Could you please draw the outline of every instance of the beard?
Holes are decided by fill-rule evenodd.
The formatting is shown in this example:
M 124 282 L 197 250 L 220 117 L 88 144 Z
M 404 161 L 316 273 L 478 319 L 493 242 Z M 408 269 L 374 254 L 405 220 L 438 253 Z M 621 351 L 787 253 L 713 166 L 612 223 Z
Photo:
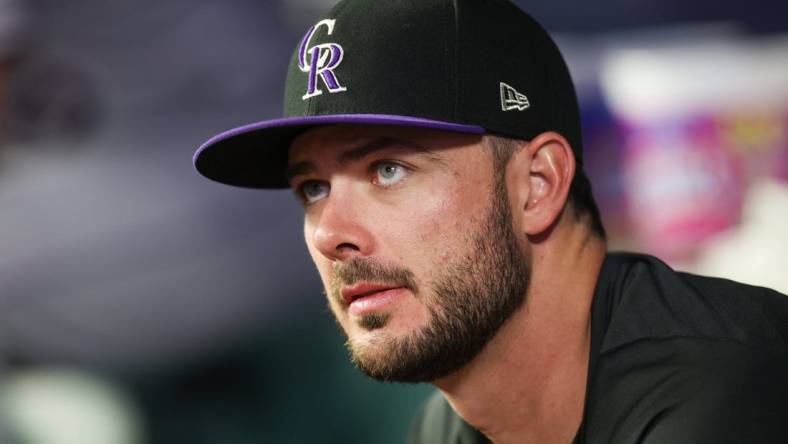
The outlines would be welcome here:
M 420 295 L 412 271 L 401 267 L 384 265 L 369 259 L 354 258 L 349 261 L 335 265 L 328 297 L 340 302 L 339 290 L 342 286 L 365 280 L 408 289 L 417 297 L 423 297 L 429 312 L 429 319 L 425 326 L 401 338 L 382 337 L 358 347 L 348 338 L 346 345 L 352 361 L 363 373 L 377 380 L 401 382 L 429 382 L 452 374 L 476 357 L 504 323 L 524 303 L 530 275 L 530 263 L 520 250 L 513 228 L 507 193 L 502 175 L 496 175 L 490 209 L 466 243 L 472 247 L 467 255 L 453 261 L 435 281 L 431 294 Z M 372 313 L 360 317 L 357 322 L 363 329 L 372 330 L 384 327 L 388 320 L 388 313 Z M 341 331 L 348 336 L 334 313 Z

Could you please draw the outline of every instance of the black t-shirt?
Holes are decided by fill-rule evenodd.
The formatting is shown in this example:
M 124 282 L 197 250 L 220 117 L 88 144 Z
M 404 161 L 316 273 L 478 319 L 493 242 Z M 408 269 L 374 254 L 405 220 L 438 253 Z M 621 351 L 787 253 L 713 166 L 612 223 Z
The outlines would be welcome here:
M 592 329 L 590 359 L 583 420 L 574 442 L 578 444 L 661 443 L 788 443 L 788 297 L 769 289 L 674 271 L 656 258 L 643 255 L 619 253 L 607 255 L 599 277 L 592 305 Z M 408 442 L 412 444 L 478 444 L 490 442 L 456 415 L 437 391 L 424 405 L 414 420 Z

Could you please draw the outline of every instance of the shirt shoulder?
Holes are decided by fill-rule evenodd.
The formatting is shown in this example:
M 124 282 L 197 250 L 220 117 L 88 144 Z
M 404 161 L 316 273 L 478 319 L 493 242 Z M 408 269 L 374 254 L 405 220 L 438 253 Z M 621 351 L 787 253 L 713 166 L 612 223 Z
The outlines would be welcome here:
M 592 341 L 597 342 L 587 394 L 583 442 L 598 443 L 787 442 L 788 392 L 788 297 L 768 289 L 750 286 L 731 281 L 676 272 L 655 258 L 639 255 L 621 255 L 610 258 L 615 266 L 606 262 L 595 297 Z
M 587 405 L 586 443 L 626 444 L 687 443 L 709 442 L 720 443 L 788 443 L 788 360 L 761 349 L 739 343 L 709 339 L 679 337 L 634 343 L 610 352 L 600 358 L 595 378 L 591 384 Z
M 623 255 L 611 255 L 615 266 L 606 266 L 599 278 L 605 281 L 595 296 L 603 307 L 604 326 L 597 333 L 604 337 L 599 352 L 604 353 L 637 341 L 682 337 L 735 342 L 782 356 L 788 355 L 788 297 L 770 289 L 748 285 L 724 279 L 707 277 L 674 271 L 667 265 L 655 258 L 644 255 L 627 254 Z
M 704 368 L 695 375 L 694 390 L 687 392 L 681 402 L 668 403 L 643 432 L 643 444 L 712 442 L 721 444 L 730 443 L 760 443 L 769 444 L 788 443 L 788 360 L 775 360 L 772 355 L 736 344 L 706 355 L 710 357 Z

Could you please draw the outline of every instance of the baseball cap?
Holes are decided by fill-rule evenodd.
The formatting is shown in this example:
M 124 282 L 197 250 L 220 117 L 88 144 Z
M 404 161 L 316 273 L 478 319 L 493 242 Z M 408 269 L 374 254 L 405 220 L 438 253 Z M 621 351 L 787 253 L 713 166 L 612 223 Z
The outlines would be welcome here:
M 204 176 L 225 184 L 254 188 L 287 188 L 286 172 L 289 145 L 296 136 L 312 127 L 336 124 L 386 125 L 417 127 L 473 134 L 489 133 L 528 140 L 545 131 L 556 131 L 568 139 L 580 164 L 582 155 L 578 104 L 570 74 L 559 50 L 547 33 L 534 19 L 507 0 L 342 0 L 306 31 L 292 55 L 285 83 L 283 118 L 252 123 L 216 135 L 203 144 L 194 155 L 195 168 Z

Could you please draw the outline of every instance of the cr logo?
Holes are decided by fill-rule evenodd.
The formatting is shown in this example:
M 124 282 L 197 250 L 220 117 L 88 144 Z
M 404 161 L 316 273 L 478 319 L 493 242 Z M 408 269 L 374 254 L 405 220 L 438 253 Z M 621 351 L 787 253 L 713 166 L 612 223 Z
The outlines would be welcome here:
M 311 40 L 317 30 L 322 26 L 326 26 L 328 35 L 332 35 L 335 19 L 325 19 L 312 26 L 307 32 L 300 43 L 298 57 L 298 64 L 301 71 L 308 73 L 307 93 L 302 96 L 303 100 L 322 94 L 322 90 L 318 88 L 317 81 L 318 77 L 322 79 L 329 92 L 334 93 L 346 91 L 345 87 L 341 86 L 333 70 L 342 62 L 344 52 L 342 47 L 335 43 L 326 43 L 310 46 Z

